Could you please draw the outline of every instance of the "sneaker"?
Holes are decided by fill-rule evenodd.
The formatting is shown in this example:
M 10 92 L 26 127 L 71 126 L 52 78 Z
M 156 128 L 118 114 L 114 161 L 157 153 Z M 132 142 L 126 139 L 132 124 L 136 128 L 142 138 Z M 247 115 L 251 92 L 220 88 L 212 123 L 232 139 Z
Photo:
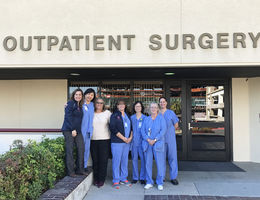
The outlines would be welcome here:
M 172 181 L 171 179 L 171 183 L 174 185 L 178 185 L 179 183 L 177 179 L 173 179 Z
M 125 185 L 129 187 L 131 187 L 133 185 L 127 180 L 123 181 L 120 181 L 120 184 Z
M 147 184 L 146 183 L 146 181 L 144 180 L 140 180 L 140 183 L 143 185 Z
M 163 189 L 163 185 L 158 185 L 158 190 L 162 191 Z
M 115 183 L 111 186 L 114 187 L 116 189 L 120 189 L 120 184 L 119 183 Z
M 144 187 L 144 189 L 149 189 L 153 187 L 153 185 L 151 184 L 146 184 Z

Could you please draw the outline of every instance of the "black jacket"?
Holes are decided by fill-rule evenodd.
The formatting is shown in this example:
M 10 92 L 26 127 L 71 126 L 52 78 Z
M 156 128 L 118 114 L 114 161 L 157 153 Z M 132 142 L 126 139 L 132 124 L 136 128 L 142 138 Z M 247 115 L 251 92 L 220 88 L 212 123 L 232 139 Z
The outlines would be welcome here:
M 123 121 L 121 112 L 117 110 L 111 115 L 110 120 L 110 124 L 109 126 L 111 134 L 111 143 L 123 143 L 125 142 L 118 137 L 116 135 L 119 131 L 124 137 L 125 135 L 125 130 Z M 127 115 L 129 119 L 131 124 L 131 119 L 129 115 L 127 113 Z
M 65 113 L 63 125 L 61 130 L 64 131 L 71 131 L 75 130 L 78 132 L 76 133 L 81 133 L 81 126 L 83 114 L 82 108 L 79 107 L 76 101 L 72 100 L 69 100 L 65 109 Z

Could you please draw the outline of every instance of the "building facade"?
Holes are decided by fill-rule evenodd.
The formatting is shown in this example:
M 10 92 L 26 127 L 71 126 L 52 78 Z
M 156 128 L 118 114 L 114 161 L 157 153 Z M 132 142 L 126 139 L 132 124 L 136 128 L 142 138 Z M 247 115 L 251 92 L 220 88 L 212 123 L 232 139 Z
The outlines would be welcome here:
M 246 161 L 260 162 L 259 131 L 260 125 L 260 14 L 258 10 L 260 2 L 256 0 L 226 0 L 210 1 L 204 0 L 136 1 L 103 0 L 97 1 L 67 1 L 36 0 L 31 2 L 15 0 L 1 3 L 0 12 L 0 95 L 0 132 L 25 131 L 56 131 L 61 127 L 64 111 L 64 105 L 72 90 L 79 87 L 84 90 L 89 87 L 94 88 L 99 96 L 105 99 L 107 108 L 112 109 L 117 98 L 126 98 L 129 109 L 135 100 L 142 100 L 146 106 L 164 96 L 168 99 L 168 107 L 176 112 L 180 120 L 180 128 L 177 132 L 178 150 L 179 160 Z

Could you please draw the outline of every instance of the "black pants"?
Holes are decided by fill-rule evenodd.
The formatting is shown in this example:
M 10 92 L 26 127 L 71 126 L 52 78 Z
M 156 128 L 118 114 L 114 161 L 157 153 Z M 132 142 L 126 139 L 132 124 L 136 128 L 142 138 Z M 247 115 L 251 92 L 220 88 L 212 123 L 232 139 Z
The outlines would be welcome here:
M 93 164 L 93 167 L 94 181 L 103 182 L 104 182 L 107 174 L 107 166 L 110 149 L 110 140 L 91 140 L 91 144 L 90 147 Z
M 72 132 L 70 131 L 64 131 L 63 134 L 65 138 L 65 159 L 67 174 L 68 175 L 75 173 L 74 166 L 74 156 L 73 158 L 74 143 L 76 146 L 77 152 L 76 169 L 76 173 L 80 173 L 84 172 L 84 144 L 83 137 L 81 133 L 78 133 L 76 137 L 72 137 Z

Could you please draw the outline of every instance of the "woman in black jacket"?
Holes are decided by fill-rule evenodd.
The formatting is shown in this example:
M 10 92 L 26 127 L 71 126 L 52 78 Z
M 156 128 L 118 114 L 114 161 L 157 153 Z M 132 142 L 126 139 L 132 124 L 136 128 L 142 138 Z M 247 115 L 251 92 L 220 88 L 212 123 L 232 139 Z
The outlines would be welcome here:
M 77 154 L 76 173 L 80 175 L 85 175 L 83 163 L 84 161 L 84 146 L 83 137 L 81 131 L 81 126 L 83 114 L 82 108 L 83 102 L 83 93 L 81 89 L 76 89 L 72 94 L 72 95 L 65 108 L 65 113 L 63 125 L 61 129 L 65 138 L 65 159 L 67 174 L 68 175 L 72 177 L 75 177 L 74 165 L 73 152 L 74 147 L 74 143 L 76 144 L 77 152 Z
M 131 185 L 127 179 L 128 173 L 128 156 L 130 147 L 130 143 L 132 139 L 131 124 L 130 117 L 125 113 L 126 108 L 125 101 L 120 99 L 117 103 L 117 108 L 115 112 L 111 115 L 110 121 L 111 143 L 112 159 L 113 181 L 113 186 L 117 189 L 119 189 L 120 184 L 124 184 L 127 186 L 131 186 Z

